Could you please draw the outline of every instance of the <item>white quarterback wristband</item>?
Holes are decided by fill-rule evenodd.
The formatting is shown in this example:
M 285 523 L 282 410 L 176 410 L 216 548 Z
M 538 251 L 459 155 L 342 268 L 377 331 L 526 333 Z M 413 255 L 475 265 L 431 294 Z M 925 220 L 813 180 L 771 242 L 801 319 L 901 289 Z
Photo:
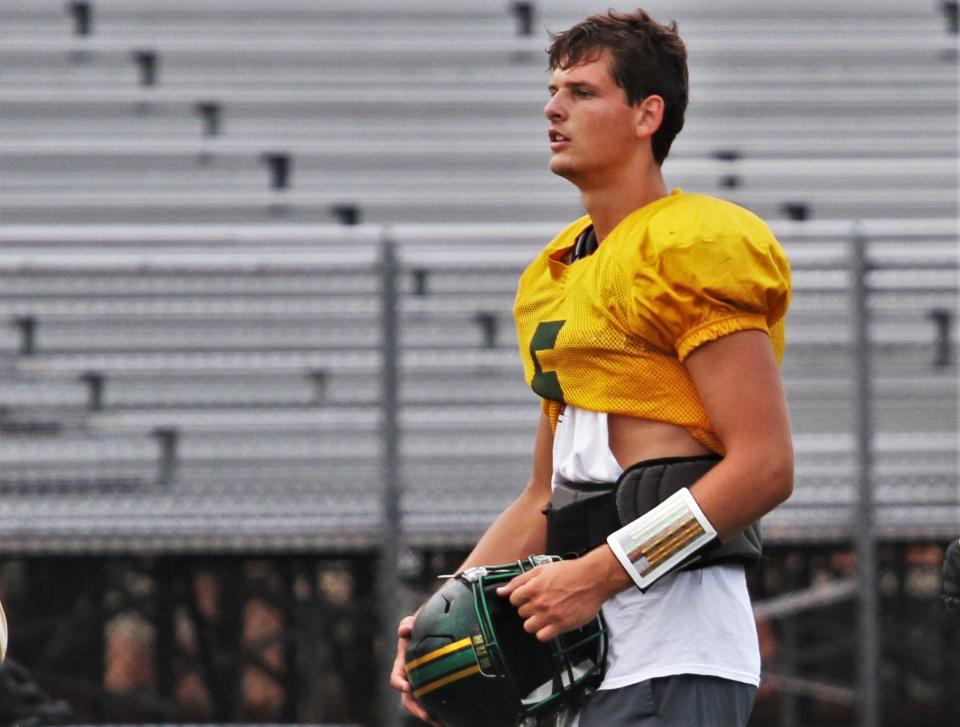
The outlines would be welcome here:
M 607 537 L 608 545 L 637 586 L 643 591 L 686 559 L 698 551 L 717 536 L 716 531 L 703 513 L 687 488 L 682 488 L 655 507 Z

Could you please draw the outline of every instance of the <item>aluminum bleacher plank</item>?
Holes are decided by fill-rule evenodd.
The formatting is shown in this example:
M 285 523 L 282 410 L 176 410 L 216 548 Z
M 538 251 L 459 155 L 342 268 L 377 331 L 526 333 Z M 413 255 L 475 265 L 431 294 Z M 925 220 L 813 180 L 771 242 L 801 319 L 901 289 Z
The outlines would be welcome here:
M 236 193 L 96 193 L 80 194 L 0 193 L 0 206 L 9 222 L 26 223 L 72 220 L 76 222 L 152 220 L 162 224 L 175 218 L 194 222 L 232 220 L 266 221 L 280 213 L 290 220 L 330 222 L 335 219 L 334 207 L 343 204 L 357 205 L 366 220 L 386 223 L 393 222 L 457 221 L 469 218 L 478 222 L 494 222 L 508 216 L 527 222 L 545 218 L 570 219 L 579 216 L 579 200 L 564 193 L 531 192 L 522 197 L 511 191 L 475 190 L 468 193 L 445 193 L 439 190 L 365 191 L 354 195 L 295 191 Z M 824 190 L 809 187 L 771 191 L 762 189 L 745 192 L 735 190 L 728 198 L 766 218 L 775 219 L 785 216 L 783 205 L 794 200 L 808 204 L 814 216 L 820 218 L 888 216 L 903 218 L 948 217 L 957 212 L 956 190 L 948 188 L 928 189 L 908 185 L 893 189 L 882 186 L 868 189 Z

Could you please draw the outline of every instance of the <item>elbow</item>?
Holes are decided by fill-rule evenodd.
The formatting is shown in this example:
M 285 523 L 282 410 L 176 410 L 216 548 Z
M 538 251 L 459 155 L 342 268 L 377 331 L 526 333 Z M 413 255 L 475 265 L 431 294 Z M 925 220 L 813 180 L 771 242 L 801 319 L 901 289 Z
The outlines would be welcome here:
M 789 499 L 793 492 L 794 486 L 794 461 L 792 447 L 788 446 L 782 449 L 780 455 L 772 458 L 769 464 L 769 470 L 764 478 L 767 485 L 770 509 L 776 507 Z
M 788 439 L 786 444 L 779 441 L 761 447 L 750 449 L 742 449 L 732 452 L 728 450 L 726 459 L 731 461 L 735 460 L 744 482 L 749 482 L 755 508 L 755 514 L 759 517 L 772 510 L 787 500 L 792 495 L 794 486 L 794 461 L 792 447 Z
M 777 482 L 776 498 L 777 500 L 776 505 L 780 505 L 786 501 L 792 496 L 794 488 L 794 473 L 792 459 L 789 468 L 784 471 Z

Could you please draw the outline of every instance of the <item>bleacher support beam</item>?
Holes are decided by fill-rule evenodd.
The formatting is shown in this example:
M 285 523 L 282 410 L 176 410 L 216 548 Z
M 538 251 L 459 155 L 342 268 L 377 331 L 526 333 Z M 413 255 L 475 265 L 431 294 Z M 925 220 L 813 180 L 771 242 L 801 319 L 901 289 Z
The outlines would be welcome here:
M 138 67 L 139 77 L 139 85 L 142 87 L 154 87 L 157 83 L 158 67 L 159 63 L 158 54 L 152 50 L 142 50 L 133 52 L 133 58 Z
M 530 37 L 533 33 L 533 26 L 535 15 L 535 7 L 534 3 L 527 0 L 518 0 L 512 4 L 512 10 L 516 23 L 517 36 Z
M 419 296 L 423 296 L 428 294 L 429 271 L 426 269 L 418 268 L 412 270 L 411 274 L 413 282 L 413 294 Z
M 79 379 L 88 385 L 88 402 L 87 407 L 90 412 L 98 412 L 103 410 L 103 402 L 104 376 L 97 372 L 89 372 L 82 375 Z
M 947 24 L 947 31 L 955 35 L 960 33 L 960 11 L 957 0 L 945 0 L 941 6 L 944 13 Z
M 221 130 L 221 106 L 219 102 L 213 101 L 205 101 L 196 103 L 195 110 L 201 118 L 202 124 L 202 136 L 207 137 L 214 137 L 219 135 Z
M 311 383 L 313 392 L 312 399 L 314 404 L 321 405 L 325 404 L 328 396 L 329 378 L 329 373 L 325 370 L 316 370 L 308 372 L 308 376 Z
M 809 205 L 805 203 L 795 202 L 786 202 L 781 205 L 781 209 L 786 215 L 788 219 L 795 221 L 805 221 L 810 219 L 810 212 Z
M 158 466 L 157 483 L 158 487 L 167 488 L 172 486 L 175 480 L 178 455 L 179 429 L 162 427 L 154 430 L 153 434 L 158 440 L 160 447 L 160 454 Z
M 331 210 L 333 214 L 337 219 L 340 224 L 350 226 L 359 224 L 361 219 L 361 214 L 360 209 L 357 205 L 351 204 L 343 204 L 341 205 L 335 205 Z
M 482 347 L 488 349 L 494 349 L 497 345 L 498 321 L 496 314 L 488 311 L 481 311 L 476 314 L 474 318 L 481 330 L 482 338 Z
M 268 167 L 270 175 L 270 188 L 276 190 L 289 188 L 292 163 L 290 155 L 286 153 L 272 152 L 268 152 L 263 155 L 262 159 Z
M 92 9 L 89 2 L 85 0 L 75 0 L 69 3 L 68 8 L 74 23 L 73 28 L 74 35 L 83 37 L 91 35 L 92 25 Z
M 18 353 L 23 356 L 28 356 L 33 355 L 36 351 L 36 337 L 37 321 L 35 317 L 31 316 L 24 316 L 14 319 L 14 326 L 20 330 L 20 345 Z
M 953 312 L 943 307 L 929 311 L 928 317 L 934 322 L 936 335 L 934 366 L 940 368 L 949 366 L 953 361 L 953 357 L 951 337 L 951 330 L 953 319 Z

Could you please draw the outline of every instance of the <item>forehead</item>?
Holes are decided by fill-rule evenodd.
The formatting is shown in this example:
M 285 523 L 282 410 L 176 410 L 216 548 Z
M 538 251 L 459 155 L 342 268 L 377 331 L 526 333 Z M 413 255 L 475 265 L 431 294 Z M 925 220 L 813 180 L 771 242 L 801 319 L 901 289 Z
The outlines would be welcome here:
M 610 59 L 607 50 L 588 56 L 575 65 L 564 68 L 556 68 L 552 70 L 550 77 L 550 84 L 556 86 L 564 84 L 587 83 L 598 86 L 608 83 L 614 83 L 610 70 Z

